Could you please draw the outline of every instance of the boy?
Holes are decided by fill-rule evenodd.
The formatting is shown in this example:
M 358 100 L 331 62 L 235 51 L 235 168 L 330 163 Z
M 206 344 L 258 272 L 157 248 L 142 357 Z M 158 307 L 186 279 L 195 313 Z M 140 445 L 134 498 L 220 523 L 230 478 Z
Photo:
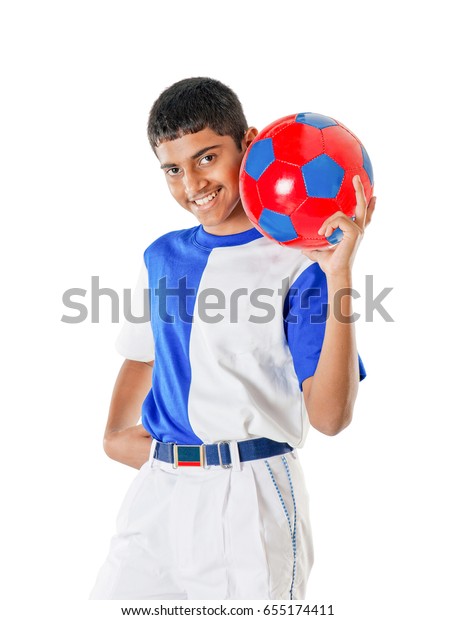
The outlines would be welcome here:
M 115 385 L 105 435 L 105 452 L 112 458 L 140 470 L 122 505 L 110 551 L 90 597 L 95 599 L 303 599 L 313 556 L 307 492 L 295 448 L 302 447 L 310 424 L 325 434 L 335 435 L 350 423 L 359 380 L 366 375 L 356 350 L 354 323 L 338 320 L 352 313 L 350 295 L 334 297 L 340 289 L 350 289 L 353 258 L 375 205 L 373 198 L 368 209 L 359 177 L 354 180 L 357 199 L 356 222 L 339 213 L 328 219 L 321 230 L 327 237 L 339 226 L 344 234 L 342 241 L 330 251 L 300 253 L 265 239 L 247 219 L 239 197 L 239 170 L 245 151 L 258 132 L 247 124 L 238 98 L 227 86 L 208 78 L 189 78 L 170 86 L 156 100 L 149 115 L 148 136 L 173 196 L 181 206 L 195 215 L 200 226 L 163 235 L 146 249 L 132 314 L 139 316 L 143 289 L 150 288 L 151 323 L 126 323 L 118 339 L 118 349 L 126 358 Z M 142 409 L 142 424 L 136 424 Z

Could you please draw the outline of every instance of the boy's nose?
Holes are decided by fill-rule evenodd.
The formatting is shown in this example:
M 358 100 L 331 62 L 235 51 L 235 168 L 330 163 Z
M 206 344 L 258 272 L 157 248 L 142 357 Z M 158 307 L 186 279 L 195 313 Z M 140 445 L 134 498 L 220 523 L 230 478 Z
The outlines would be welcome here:
M 186 193 L 189 200 L 194 200 L 207 185 L 207 181 L 201 176 L 196 173 L 186 173 L 183 178 L 183 181 Z

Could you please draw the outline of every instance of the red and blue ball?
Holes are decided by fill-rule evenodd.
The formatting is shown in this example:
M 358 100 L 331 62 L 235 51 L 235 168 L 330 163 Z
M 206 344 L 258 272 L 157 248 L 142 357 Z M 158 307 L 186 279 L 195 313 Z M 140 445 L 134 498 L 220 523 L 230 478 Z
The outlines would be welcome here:
M 243 160 L 240 172 L 240 195 L 245 212 L 254 225 L 267 237 L 285 246 L 310 249 L 324 248 L 337 244 L 343 237 L 339 228 L 328 238 L 317 233 L 323 222 L 338 210 L 353 218 L 356 206 L 356 198 L 352 180 L 355 175 L 359 175 L 363 184 L 367 203 L 372 195 L 374 182 L 371 162 L 366 150 L 358 138 L 341 123 L 330 117 L 314 113 L 301 113 L 284 117 L 272 123 L 261 131 L 249 147 Z

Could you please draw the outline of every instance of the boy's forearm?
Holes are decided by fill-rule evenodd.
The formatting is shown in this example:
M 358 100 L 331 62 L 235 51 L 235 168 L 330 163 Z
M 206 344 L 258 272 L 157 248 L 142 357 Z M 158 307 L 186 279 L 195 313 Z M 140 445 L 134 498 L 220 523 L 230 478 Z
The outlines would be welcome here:
M 146 431 L 142 425 L 136 425 L 140 418 L 142 404 L 151 387 L 152 381 L 152 362 L 148 363 L 129 360 L 125 360 L 119 372 L 113 391 L 104 437 L 104 448 L 107 455 L 113 459 L 135 468 L 140 468 L 148 458 L 151 444 L 150 434 Z
M 151 446 L 151 436 L 142 425 L 137 425 L 121 430 L 112 432 L 105 436 L 104 447 L 107 455 L 112 459 L 132 467 L 138 469 L 148 460 Z
M 352 279 L 349 273 L 343 276 L 327 277 L 329 309 L 323 345 L 317 368 L 311 382 L 310 390 L 305 401 L 310 421 L 313 426 L 325 434 L 333 435 L 341 431 L 350 423 L 359 383 L 359 369 L 355 333 L 355 325 L 352 319 L 352 298 L 350 294 L 352 286 Z

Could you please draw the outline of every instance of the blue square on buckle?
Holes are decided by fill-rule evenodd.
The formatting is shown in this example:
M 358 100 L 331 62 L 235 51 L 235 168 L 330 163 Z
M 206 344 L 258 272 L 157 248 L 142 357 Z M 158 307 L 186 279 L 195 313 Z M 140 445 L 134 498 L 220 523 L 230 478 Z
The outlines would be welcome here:
M 177 446 L 177 466 L 201 466 L 201 446 Z

